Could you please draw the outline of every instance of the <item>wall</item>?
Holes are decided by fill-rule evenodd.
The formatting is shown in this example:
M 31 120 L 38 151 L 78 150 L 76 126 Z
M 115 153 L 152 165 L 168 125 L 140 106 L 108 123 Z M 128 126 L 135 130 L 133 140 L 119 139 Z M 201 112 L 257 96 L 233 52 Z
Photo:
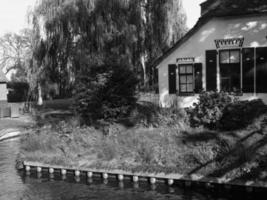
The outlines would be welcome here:
M 8 89 L 7 91 L 6 83 L 0 83 L 0 101 L 7 101 L 7 95 Z
M 245 38 L 243 47 L 252 47 L 267 46 L 267 16 L 255 16 L 238 17 L 234 17 L 214 18 L 205 24 L 177 49 L 173 53 L 168 56 L 158 65 L 159 75 L 159 85 L 160 103 L 164 108 L 170 105 L 174 95 L 169 95 L 168 88 L 168 64 L 175 64 L 177 58 L 186 57 L 195 57 L 195 62 L 201 62 L 203 65 L 203 75 L 202 80 L 203 84 L 203 88 L 206 89 L 206 81 L 205 77 L 206 73 L 205 54 L 205 51 L 208 50 L 216 49 L 214 39 L 223 39 L 241 37 Z M 183 100 L 187 103 L 189 98 L 192 102 L 196 101 L 197 96 L 193 97 L 178 97 L 182 103 L 180 103 L 183 107 Z

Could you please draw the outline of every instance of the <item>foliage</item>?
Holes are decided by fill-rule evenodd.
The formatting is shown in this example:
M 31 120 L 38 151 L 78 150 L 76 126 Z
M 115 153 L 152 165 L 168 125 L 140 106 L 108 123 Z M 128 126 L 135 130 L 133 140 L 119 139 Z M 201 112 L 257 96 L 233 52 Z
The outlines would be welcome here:
M 143 73 L 145 78 L 147 73 L 152 73 L 152 69 L 146 70 L 146 63 L 152 61 L 181 37 L 185 32 L 185 17 L 180 0 L 163 1 L 153 0 L 127 0 L 123 1 L 119 0 L 75 0 L 61 1 L 43 0 L 38 3 L 32 14 L 33 15 L 34 27 L 38 27 L 36 32 L 43 32 L 44 36 L 39 38 L 39 43 L 44 43 L 45 55 L 39 59 L 53 81 L 59 84 L 60 93 L 67 93 L 71 89 L 79 71 L 83 61 L 88 62 L 88 57 L 96 56 L 112 60 L 116 57 L 116 62 L 132 66 L 135 73 L 141 78 Z
M 106 136 L 94 128 L 88 127 L 74 127 L 68 124 L 64 124 L 60 123 L 60 126 L 55 124 L 53 127 L 46 126 L 33 131 L 30 135 L 23 136 L 21 140 L 21 150 L 23 159 L 38 161 L 45 163 L 58 164 L 69 166 L 76 166 L 80 163 L 84 167 L 93 167 L 115 169 L 121 169 L 133 171 L 164 172 L 168 173 L 173 172 L 187 173 L 193 168 L 198 166 L 199 162 L 204 162 L 214 158 L 217 152 L 212 152 L 213 144 L 209 145 L 206 142 L 195 145 L 184 143 L 182 138 L 174 130 L 165 128 L 161 129 L 132 129 L 116 133 L 112 135 Z M 190 165 L 186 162 L 190 159 Z
M 189 116 L 190 122 L 193 127 L 203 126 L 209 128 L 213 129 L 216 128 L 218 122 L 221 118 L 223 114 L 225 107 L 232 103 L 236 101 L 235 98 L 234 98 L 227 93 L 223 92 L 204 92 L 199 95 L 198 103 L 194 103 L 193 108 L 188 108 L 187 112 Z
M 24 102 L 28 99 L 27 98 L 29 87 L 29 85 L 27 83 L 23 82 L 8 82 L 7 85 L 8 91 L 9 89 L 8 96 L 8 102 Z
M 75 102 L 74 106 L 77 114 L 80 115 L 84 122 L 89 124 L 93 121 L 99 119 L 111 120 L 120 117 L 125 117 L 129 112 L 131 108 L 135 105 L 136 99 L 135 95 L 137 80 L 133 71 L 126 66 L 110 66 L 105 65 L 88 68 L 86 71 L 81 71 L 77 83 L 75 93 L 76 93 Z
M 141 127 L 149 127 L 160 128 L 158 127 L 175 128 L 180 129 L 180 131 L 182 131 L 189 128 L 188 119 L 187 121 L 187 116 L 184 110 L 180 108 L 162 108 L 157 105 L 150 103 L 146 102 L 142 102 L 142 103 L 137 104 L 135 108 L 131 113 L 130 118 L 130 124 Z
M 28 29 L 23 29 L 19 34 L 13 33 L 7 33 L 0 38 L 0 69 L 4 69 L 7 75 L 10 72 L 14 72 L 13 79 L 17 79 L 17 81 L 23 81 L 23 82 L 27 80 L 27 70 L 31 54 L 32 49 L 31 48 L 31 31 Z M 16 74 L 18 73 L 20 74 L 17 78 Z
M 250 124 L 256 119 L 257 119 L 262 115 L 266 113 L 267 113 L 267 107 L 260 98 L 256 100 L 248 101 L 238 101 L 227 106 L 225 108 L 223 112 L 223 115 L 219 122 L 219 127 L 224 130 L 233 130 L 245 128 Z

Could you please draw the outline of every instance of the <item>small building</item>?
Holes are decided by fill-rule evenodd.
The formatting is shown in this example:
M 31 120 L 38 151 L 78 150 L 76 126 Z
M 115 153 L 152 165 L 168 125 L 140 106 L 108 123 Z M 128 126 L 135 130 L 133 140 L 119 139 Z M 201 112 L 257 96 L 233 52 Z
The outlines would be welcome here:
M 7 83 L 8 81 L 4 73 L 0 70 L 0 104 L 6 104 L 7 102 L 7 93 L 8 95 Z
M 201 91 L 223 91 L 230 92 L 239 96 L 243 99 L 262 98 L 267 104 L 267 0 L 208 0 L 201 4 L 201 16 L 195 26 L 180 40 L 162 56 L 155 61 L 154 65 L 158 70 L 160 105 L 163 107 L 167 107 L 177 103 L 183 107 L 190 106 L 193 102 L 197 101 L 198 95 Z

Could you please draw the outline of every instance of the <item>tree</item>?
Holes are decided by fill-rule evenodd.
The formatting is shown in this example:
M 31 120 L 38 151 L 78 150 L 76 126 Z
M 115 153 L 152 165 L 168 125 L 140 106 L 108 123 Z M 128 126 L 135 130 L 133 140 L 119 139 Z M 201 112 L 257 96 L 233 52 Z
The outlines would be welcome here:
M 28 97 L 29 98 L 36 95 L 34 95 L 37 86 L 37 82 L 40 72 L 39 72 L 34 59 L 34 39 L 35 39 L 33 30 L 29 29 L 23 29 L 20 34 L 12 33 L 8 33 L 4 35 L 4 36 L 0 38 L 0 47 L 1 57 L 0 64 L 1 68 L 5 70 L 7 74 L 12 73 L 11 77 L 11 81 L 16 82 L 24 82 L 29 84 Z M 39 103 L 42 104 L 42 99 L 40 99 Z
M 186 17 L 185 12 L 183 8 L 181 0 L 160 0 L 162 1 L 154 0 L 147 0 L 146 9 L 146 21 L 147 26 L 146 31 L 146 37 L 145 42 L 147 58 L 147 75 L 150 82 L 150 85 L 156 82 L 157 78 L 155 75 L 155 69 L 151 67 L 150 63 L 160 56 L 175 43 L 185 34 L 187 30 L 186 25 Z
M 48 0 L 42 0 L 34 10 L 34 14 L 36 18 L 43 21 L 43 27 L 46 33 L 43 41 L 46 47 L 46 53 L 43 64 L 53 76 L 53 81 L 58 82 L 61 86 L 60 88 L 63 93 L 71 88 L 73 79 L 75 79 L 77 73 L 89 55 L 97 55 L 104 63 L 108 60 L 113 63 L 116 62 L 132 67 L 135 72 L 143 79 L 143 83 L 147 86 L 147 73 L 151 74 L 153 70 L 148 67 L 150 62 L 161 54 L 184 34 L 185 30 L 185 17 L 182 7 L 181 0 L 164 0 L 162 1 L 152 0 L 62 0 L 58 1 Z
M 13 72 L 14 72 L 14 74 L 18 73 L 20 75 L 18 76 L 14 75 L 13 78 L 23 82 L 27 81 L 26 75 L 26 71 L 27 65 L 28 64 L 31 53 L 31 41 L 30 37 L 31 37 L 29 29 L 23 29 L 20 34 L 12 33 L 8 33 L 1 37 L 0 40 L 0 65 L 1 69 L 5 71 L 6 74 Z
M 104 65 L 100 66 L 99 65 L 95 66 L 91 66 L 90 68 L 86 68 L 81 71 L 76 82 L 77 85 L 75 93 L 77 94 L 75 97 L 75 109 L 77 113 L 81 118 L 84 123 L 90 124 L 96 120 L 100 119 L 111 120 L 115 120 L 119 118 L 128 116 L 131 110 L 134 106 L 136 102 L 136 86 L 138 82 L 135 75 L 132 70 L 128 67 L 123 65 L 111 66 L 113 65 Z

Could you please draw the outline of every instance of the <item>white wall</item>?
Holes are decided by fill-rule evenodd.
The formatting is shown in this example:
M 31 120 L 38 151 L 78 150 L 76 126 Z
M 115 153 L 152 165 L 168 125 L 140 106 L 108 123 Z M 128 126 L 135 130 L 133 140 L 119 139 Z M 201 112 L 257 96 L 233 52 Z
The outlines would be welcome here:
M 168 64 L 175 64 L 177 58 L 186 57 L 195 57 L 195 62 L 201 62 L 203 65 L 203 88 L 206 89 L 206 76 L 205 51 L 208 50 L 216 49 L 214 39 L 223 39 L 240 37 L 244 37 L 244 42 L 243 47 L 248 47 L 267 46 L 267 16 L 255 16 L 239 17 L 234 17 L 214 18 L 204 25 L 176 50 L 162 61 L 158 66 L 159 73 L 159 82 L 160 104 L 164 107 L 169 106 L 171 101 L 174 97 L 169 96 L 168 91 Z M 187 100 L 189 98 L 183 98 L 179 97 L 181 106 L 183 106 L 183 99 Z M 196 101 L 196 98 L 189 97 L 193 100 Z
M 0 83 L 0 101 L 7 101 L 7 93 L 8 91 L 7 90 L 6 83 Z

